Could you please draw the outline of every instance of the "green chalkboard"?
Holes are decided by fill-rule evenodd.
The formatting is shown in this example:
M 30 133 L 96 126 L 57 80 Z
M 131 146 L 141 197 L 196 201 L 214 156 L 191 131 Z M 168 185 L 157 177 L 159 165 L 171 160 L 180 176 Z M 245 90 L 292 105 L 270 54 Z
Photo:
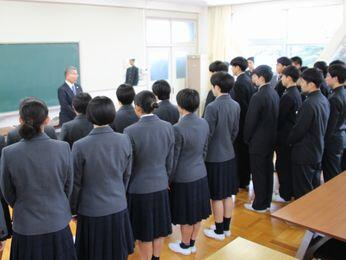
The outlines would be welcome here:
M 5 112 L 14 111 L 18 109 L 19 102 L 22 98 L 33 96 L 44 100 L 48 106 L 53 106 L 58 105 L 57 91 L 58 87 L 62 85 L 64 81 L 64 71 L 66 67 L 71 66 L 77 67 L 79 72 L 79 48 L 78 43 L 38 43 L 33 44 L 30 43 L 26 44 L 0 44 L 0 113 Z

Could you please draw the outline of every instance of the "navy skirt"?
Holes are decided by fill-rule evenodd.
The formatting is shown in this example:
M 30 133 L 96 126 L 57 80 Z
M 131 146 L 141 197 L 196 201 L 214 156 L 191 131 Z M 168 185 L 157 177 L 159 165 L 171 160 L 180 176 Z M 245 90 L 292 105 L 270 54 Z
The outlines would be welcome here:
M 236 164 L 235 159 L 233 159 L 223 162 L 206 162 L 207 173 L 209 186 L 210 196 L 212 200 L 222 200 L 230 197 L 237 194 L 239 185 L 238 176 L 236 170 Z
M 68 225 L 67 227 L 62 230 L 55 232 L 46 234 L 38 235 L 29 235 L 29 236 L 17 234 L 16 232 L 13 232 L 13 236 L 12 240 L 10 258 L 12 260 L 45 260 L 49 259 L 60 260 L 76 260 L 77 258 L 73 242 L 72 234 Z
M 211 213 L 210 201 L 210 197 L 208 185 L 208 181 L 207 176 L 196 181 L 191 182 L 187 183 L 172 183 L 170 190 L 170 201 L 172 217 L 172 223 L 176 225 L 178 224 L 183 225 L 193 225 L 200 221 L 209 217 Z
M 100 217 L 88 217 L 79 215 L 77 218 L 77 228 L 75 245 L 78 259 L 83 260 L 101 259 L 104 260 L 112 260 L 116 259 L 123 260 L 127 259 L 128 255 L 133 253 L 134 249 L 134 242 L 128 211 L 127 209 L 117 213 Z
M 168 190 L 164 190 L 156 192 L 145 194 L 128 194 L 128 206 L 130 214 L 130 219 L 135 240 L 138 240 L 144 242 L 150 242 L 155 239 L 168 236 L 172 233 L 171 218 Z

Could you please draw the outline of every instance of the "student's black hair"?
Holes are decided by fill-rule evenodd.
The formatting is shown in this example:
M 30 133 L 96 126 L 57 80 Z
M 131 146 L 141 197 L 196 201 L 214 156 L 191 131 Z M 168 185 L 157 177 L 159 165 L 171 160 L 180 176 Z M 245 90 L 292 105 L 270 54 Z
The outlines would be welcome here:
M 308 69 L 310 67 L 306 66 L 302 66 L 300 69 L 301 73 Z
M 148 114 L 152 113 L 154 110 L 154 109 L 158 108 L 158 103 L 157 103 L 155 95 L 151 92 L 146 90 L 139 92 L 135 97 L 134 101 L 135 105 L 140 106 L 143 111 L 143 113 Z
M 306 69 L 301 75 L 301 79 L 302 78 L 308 83 L 314 83 L 318 89 L 320 86 L 320 85 L 323 81 L 324 80 L 323 75 L 318 69 L 314 68 L 308 68 L 310 69 Z
M 338 64 L 334 64 L 336 65 L 329 66 L 328 71 L 331 77 L 337 77 L 339 84 L 341 84 L 345 83 L 346 79 L 346 66 L 344 65 Z
M 281 57 L 277 59 L 277 63 L 278 63 L 284 66 L 288 66 L 292 64 L 291 58 L 290 60 L 288 57 Z
M 255 61 L 254 57 L 251 57 L 247 58 L 247 61 L 249 61 L 249 60 L 253 62 L 255 62 Z
M 133 101 L 135 96 L 135 92 L 134 87 L 128 84 L 122 84 L 117 88 L 116 93 L 117 98 L 121 103 L 123 105 L 128 105 L 132 104 Z
M 326 62 L 322 61 L 317 61 L 314 65 L 313 67 L 316 69 L 317 69 L 322 72 L 324 78 L 326 77 L 328 70 L 328 66 Z
M 105 96 L 97 96 L 90 101 L 86 111 L 87 117 L 88 120 L 95 125 L 101 126 L 103 125 L 107 125 L 113 122 L 115 118 L 116 114 L 115 107 L 113 101 L 109 98 Z
M 300 65 L 301 67 L 303 63 L 303 62 L 301 57 L 297 56 L 295 56 L 291 58 L 291 61 Z
M 266 65 L 260 65 L 253 71 L 253 75 L 258 75 L 256 76 L 260 77 L 262 76 L 265 80 L 266 83 L 269 83 L 271 80 L 273 76 L 272 68 L 270 66 Z
M 209 70 L 211 73 L 223 71 L 226 72 L 228 72 L 228 68 L 229 69 L 226 63 L 218 60 L 213 62 L 209 65 Z
M 293 82 L 297 82 L 298 78 L 299 80 L 300 75 L 300 71 L 295 66 L 291 65 L 289 66 L 288 66 L 284 69 L 282 74 L 286 76 L 287 78 L 288 76 L 292 78 Z
M 19 129 L 19 133 L 21 137 L 27 140 L 31 139 L 42 132 L 41 127 L 44 122 L 48 116 L 48 108 L 44 102 L 38 99 L 31 97 L 32 98 L 27 98 L 21 101 L 19 113 L 21 118 L 23 121 Z
M 86 110 L 88 105 L 92 98 L 91 97 L 89 94 L 84 92 L 85 93 L 80 93 L 73 97 L 72 104 L 74 108 L 77 112 L 82 114 L 86 114 Z
M 346 65 L 346 63 L 344 61 L 340 60 L 336 60 L 332 61 L 329 65 L 330 66 L 339 64 L 340 65 Z
M 233 88 L 234 84 L 234 79 L 229 73 L 225 72 L 221 71 L 223 72 L 218 72 L 214 73 L 211 77 L 211 84 L 212 84 L 214 88 L 216 85 L 220 87 L 221 91 L 221 93 L 229 93 L 232 88 Z
M 166 100 L 170 98 L 171 88 L 168 82 L 164 80 L 159 80 L 153 83 L 152 89 L 153 93 L 157 96 L 159 100 Z
M 232 59 L 230 63 L 232 67 L 233 66 L 239 66 L 239 68 L 243 71 L 244 71 L 248 68 L 248 64 L 247 60 L 243 57 L 237 57 L 233 59 Z
M 199 93 L 195 90 L 194 89 L 186 88 L 187 89 L 180 90 L 177 95 L 176 98 L 178 106 L 186 110 L 191 113 L 195 112 L 198 108 L 200 103 Z

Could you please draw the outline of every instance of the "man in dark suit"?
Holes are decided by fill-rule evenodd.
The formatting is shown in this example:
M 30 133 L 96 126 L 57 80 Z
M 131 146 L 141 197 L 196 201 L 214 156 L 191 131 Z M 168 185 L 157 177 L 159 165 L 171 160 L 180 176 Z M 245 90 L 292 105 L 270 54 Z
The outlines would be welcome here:
M 112 124 L 110 125 L 114 131 L 119 133 L 123 133 L 124 129 L 129 126 L 137 122 L 138 118 L 132 105 L 135 96 L 135 92 L 133 86 L 127 84 L 123 84 L 118 87 L 118 88 L 116 92 L 117 98 L 120 105 L 121 106 L 117 112 L 114 120 Z
M 168 122 L 172 124 L 172 125 L 176 124 L 179 120 L 180 115 L 179 114 L 178 108 L 172 104 L 169 100 L 170 98 L 171 88 L 168 82 L 164 80 L 158 80 L 153 84 L 152 89 L 153 92 L 157 98 L 161 101 L 158 108 L 154 110 L 154 114 L 156 114 L 160 119 Z
M 72 120 L 63 124 L 61 130 L 59 138 L 60 140 L 68 142 L 72 148 L 73 143 L 82 138 L 88 135 L 93 128 L 93 123 L 89 122 L 86 116 L 86 110 L 88 105 L 91 100 L 91 96 L 87 93 L 78 93 L 73 99 L 72 104 L 77 116 Z
M 235 142 L 236 156 L 238 169 L 239 185 L 240 188 L 245 188 L 249 185 L 250 179 L 250 167 L 249 150 L 248 146 L 244 141 L 243 137 L 243 133 L 245 118 L 249 105 L 251 97 L 255 93 L 255 89 L 249 76 L 245 72 L 248 66 L 248 61 L 243 57 L 237 57 L 231 60 L 232 71 L 233 75 L 237 77 L 234 87 L 231 91 L 231 95 L 234 100 L 239 104 L 241 109 L 240 111 L 239 132 Z
M 346 137 L 346 91 L 344 87 L 346 80 L 346 67 L 342 65 L 333 65 L 328 68 L 327 81 L 328 85 L 332 88 L 333 93 L 329 96 L 330 110 L 330 117 L 329 117 L 327 129 L 325 137 L 325 145 L 322 163 L 323 174 L 325 182 L 331 179 L 337 175 L 342 171 L 342 159 L 344 140 Z
M 269 66 L 261 65 L 254 70 L 252 78 L 256 85 L 259 87 L 258 92 L 253 95 L 250 101 L 248 110 L 246 115 L 244 129 L 244 141 L 249 145 L 250 161 L 250 165 L 255 194 L 255 198 L 252 204 L 243 204 L 246 209 L 262 213 L 266 212 L 269 208 L 272 200 L 273 186 L 273 171 L 274 173 L 273 158 L 274 149 L 276 138 L 277 124 L 279 108 L 279 98 L 275 90 L 270 85 L 270 81 L 273 75 L 272 70 Z
M 276 70 L 276 71 L 278 75 L 278 81 L 275 87 L 275 89 L 277 92 L 280 98 L 281 98 L 283 94 L 286 89 L 283 85 L 281 79 L 283 70 L 293 62 L 290 61 L 292 60 L 287 57 L 281 57 L 277 59 Z
M 255 61 L 254 57 L 251 57 L 247 58 L 247 66 L 248 64 L 247 68 L 248 68 L 245 72 L 245 74 L 249 76 L 250 78 L 251 79 L 253 71 L 254 71 L 255 67 Z
M 297 82 L 300 76 L 299 70 L 295 66 L 291 65 L 284 69 L 282 76 L 282 83 L 286 90 L 280 100 L 279 111 L 276 148 L 276 169 L 278 176 L 280 186 L 279 189 L 279 194 L 273 194 L 273 201 L 282 202 L 289 202 L 293 196 L 291 161 L 291 148 L 288 146 L 287 139 L 296 121 L 296 115 L 302 104 L 301 94 L 297 86 Z
M 72 100 L 74 96 L 78 94 L 83 92 L 82 87 L 77 84 L 78 74 L 77 70 L 76 68 L 71 66 L 72 67 L 68 67 L 65 71 L 65 82 L 58 90 L 58 97 L 60 105 L 59 122 L 60 120 L 59 124 L 61 127 L 63 123 L 73 120 L 75 118 L 76 114 L 72 106 Z
M 129 62 L 131 66 L 127 69 L 126 74 L 126 79 L 125 83 L 130 85 L 132 86 L 136 86 L 138 85 L 139 77 L 139 69 L 134 65 L 135 63 L 135 59 L 130 59 Z
M 292 162 L 293 184 L 294 197 L 297 199 L 314 189 L 320 184 L 321 164 L 324 147 L 324 137 L 326 132 L 330 110 L 329 101 L 324 97 L 319 88 L 320 85 L 323 80 L 322 74 L 316 69 L 308 69 L 303 72 L 299 81 L 302 88 L 303 93 L 308 93 L 306 100 L 303 103 L 298 113 L 296 122 L 288 138 L 288 143 L 292 148 Z

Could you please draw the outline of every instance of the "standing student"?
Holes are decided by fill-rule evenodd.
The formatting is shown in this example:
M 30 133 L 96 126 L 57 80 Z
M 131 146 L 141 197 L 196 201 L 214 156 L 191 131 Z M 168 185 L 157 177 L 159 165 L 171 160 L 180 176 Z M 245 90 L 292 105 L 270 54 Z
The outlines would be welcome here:
M 59 121 L 59 125 L 61 126 L 66 122 L 73 120 L 75 118 L 76 114 L 72 106 L 72 101 L 74 96 L 82 92 L 83 92 L 82 88 L 81 86 L 77 84 L 78 76 L 77 68 L 76 68 L 72 66 L 65 69 L 65 81 L 63 85 L 58 89 L 58 97 L 60 105 Z
M 235 154 L 233 144 L 237 136 L 239 128 L 240 108 L 239 104 L 230 97 L 229 92 L 232 88 L 234 84 L 234 80 L 232 76 L 225 72 L 215 72 L 211 78 L 211 83 L 213 87 L 213 92 L 216 97 L 214 101 L 207 106 L 205 114 L 205 118 L 209 125 L 210 130 L 208 147 L 208 151 L 206 159 L 206 164 L 210 195 L 212 202 L 212 208 L 215 221 L 215 227 L 204 230 L 204 234 L 209 237 L 218 240 L 223 240 L 226 236 L 230 236 L 230 224 L 233 206 L 232 195 L 236 195 L 238 191 L 238 178 L 236 170 Z
M 244 141 L 249 144 L 250 160 L 250 166 L 255 194 L 255 198 L 252 204 L 244 204 L 245 209 L 256 211 L 262 213 L 269 209 L 272 200 L 273 186 L 273 155 L 276 138 L 278 114 L 279 112 L 279 97 L 275 90 L 271 88 L 270 81 L 273 75 L 270 66 L 262 65 L 256 68 L 254 72 L 253 79 L 255 83 L 259 88 L 258 92 L 254 94 L 250 101 L 249 108 L 246 115 L 244 129 Z
M 245 74 L 249 76 L 250 78 L 251 79 L 253 71 L 254 71 L 255 67 L 255 61 L 254 57 L 251 57 L 247 58 L 247 66 L 248 64 L 247 68 L 248 68 L 245 72 Z
M 319 88 L 320 85 L 323 80 L 322 74 L 316 69 L 308 69 L 302 73 L 300 80 L 300 84 L 304 93 L 307 93 L 307 98 L 303 103 L 298 113 L 296 123 L 292 129 L 288 138 L 288 142 L 292 147 L 292 155 L 293 190 L 295 198 L 297 199 L 309 192 L 318 186 L 320 182 L 321 164 L 324 147 L 324 138 L 326 131 L 330 110 L 328 100 L 324 97 Z
M 89 103 L 92 97 L 87 93 L 78 93 L 73 99 L 72 104 L 77 116 L 71 121 L 67 122 L 63 124 L 60 132 L 59 139 L 65 141 L 69 143 L 71 148 L 74 142 L 88 135 L 93 128 L 92 122 L 91 124 L 86 117 L 86 110 Z
M 277 59 L 276 70 L 276 71 L 278 75 L 278 81 L 275 87 L 275 89 L 277 92 L 280 98 L 281 98 L 285 90 L 285 87 L 283 86 L 282 81 L 281 79 L 283 70 L 288 66 L 291 65 L 292 61 L 289 58 L 285 57 L 281 57 Z
M 158 116 L 153 114 L 154 109 L 158 107 L 155 95 L 149 91 L 142 91 L 136 95 L 134 100 L 136 113 L 140 120 L 136 123 L 124 129 L 124 133 L 130 137 L 133 149 L 133 168 L 128 190 L 128 204 L 134 237 L 138 242 L 140 259 L 159 259 L 165 237 L 172 233 L 168 188 L 168 180 L 172 170 L 174 151 L 174 133 L 172 125 L 167 122 L 160 120 Z
M 180 225 L 181 235 L 181 242 L 170 243 L 169 247 L 172 251 L 186 255 L 196 252 L 195 242 L 201 225 L 201 220 L 208 218 L 211 213 L 207 173 L 204 161 L 207 149 L 209 132 L 209 125 L 205 120 L 198 117 L 195 113 L 199 106 L 200 101 L 198 91 L 191 89 L 184 89 L 179 91 L 176 98 L 177 100 L 179 111 L 182 117 L 180 121 L 174 127 L 175 136 L 174 169 L 171 176 L 170 195 L 170 200 L 173 225 Z
M 153 84 L 152 89 L 153 92 L 160 102 L 158 108 L 154 110 L 154 114 L 156 114 L 160 119 L 170 123 L 173 125 L 177 123 L 179 119 L 179 112 L 177 107 L 172 104 L 171 103 L 169 99 L 170 99 L 171 88 L 168 82 L 164 80 L 158 80 Z
M 302 58 L 298 56 L 295 56 L 291 58 L 292 64 L 292 65 L 298 69 L 300 72 L 303 64 Z
M 276 151 L 276 169 L 278 176 L 280 186 L 279 189 L 279 195 L 274 193 L 273 198 L 274 201 L 283 202 L 289 202 L 293 196 L 291 161 L 291 149 L 287 143 L 287 139 L 296 121 L 296 115 L 302 104 L 301 94 L 297 86 L 297 82 L 300 76 L 299 70 L 295 66 L 291 65 L 284 69 L 282 76 L 282 83 L 286 90 L 280 100 L 277 134 Z
M 326 62 L 322 61 L 318 61 L 314 64 L 314 68 L 321 72 L 323 76 L 323 80 L 320 85 L 319 88 L 322 94 L 327 98 L 331 93 L 331 87 L 327 85 L 326 78 L 328 71 L 328 66 Z
M 123 133 L 124 129 L 129 126 L 137 122 L 138 118 L 136 114 L 132 105 L 135 96 L 135 92 L 133 87 L 127 84 L 123 84 L 118 87 L 118 88 L 116 92 L 117 98 L 120 105 L 120 107 L 116 114 L 116 116 L 114 120 L 110 126 L 112 127 L 114 131 L 119 133 Z
M 96 259 L 111 260 L 115 259 L 124 260 L 133 252 L 134 244 L 131 226 L 127 209 L 126 190 L 130 178 L 132 163 L 132 149 L 130 140 L 126 135 L 115 133 L 109 125 L 114 120 L 115 114 L 115 108 L 113 102 L 107 97 L 95 97 L 90 102 L 87 108 L 87 117 L 90 122 L 94 124 L 94 128 L 89 135 L 74 143 L 72 150 L 75 174 L 74 179 L 73 192 L 71 198 L 71 204 L 72 214 L 77 214 L 76 248 L 78 259 L 89 260 Z
M 30 99 L 23 103 L 20 109 L 20 118 L 21 126 L 19 132 L 24 140 L 3 149 L 1 160 L 0 184 L 2 193 L 6 201 L 13 209 L 13 237 L 11 247 L 11 259 L 39 260 L 48 259 L 58 259 L 63 260 L 76 259 L 72 236 L 69 226 L 71 215 L 69 203 L 69 197 L 72 191 L 73 170 L 72 157 L 68 143 L 50 139 L 43 131 L 43 126 L 49 122 L 47 106 L 41 100 Z M 54 154 L 54 160 L 51 159 Z
M 135 59 L 130 59 L 129 62 L 130 66 L 127 70 L 126 73 L 126 77 L 125 84 L 128 84 L 132 86 L 137 86 L 139 81 L 139 70 L 135 65 Z
M 333 65 L 328 68 L 327 81 L 328 85 L 332 88 L 333 93 L 329 96 L 330 110 L 330 114 L 326 134 L 324 139 L 325 143 L 322 165 L 324 180 L 325 182 L 339 174 L 342 170 L 343 143 L 346 137 L 346 92 L 345 88 L 346 78 L 346 67 L 342 65 Z
M 240 114 L 239 129 L 239 133 L 235 142 L 235 150 L 237 161 L 237 169 L 239 181 L 239 188 L 245 188 L 249 185 L 250 181 L 250 169 L 249 154 L 248 145 L 244 141 L 243 136 L 243 132 L 246 113 L 248 109 L 249 103 L 252 96 L 255 92 L 255 88 L 254 88 L 250 77 L 248 77 L 245 73 L 248 63 L 246 59 L 242 57 L 236 57 L 231 61 L 232 71 L 237 78 L 231 93 L 232 98 L 240 105 Z
M 219 61 L 213 61 L 209 66 L 209 72 L 213 74 L 213 73 L 218 72 L 224 71 L 222 72 L 228 72 L 229 68 L 229 67 L 225 62 Z M 204 107 L 203 116 L 204 118 L 206 107 L 207 107 L 209 103 L 213 102 L 215 99 L 215 97 L 213 93 L 212 88 L 208 93 L 205 103 Z

